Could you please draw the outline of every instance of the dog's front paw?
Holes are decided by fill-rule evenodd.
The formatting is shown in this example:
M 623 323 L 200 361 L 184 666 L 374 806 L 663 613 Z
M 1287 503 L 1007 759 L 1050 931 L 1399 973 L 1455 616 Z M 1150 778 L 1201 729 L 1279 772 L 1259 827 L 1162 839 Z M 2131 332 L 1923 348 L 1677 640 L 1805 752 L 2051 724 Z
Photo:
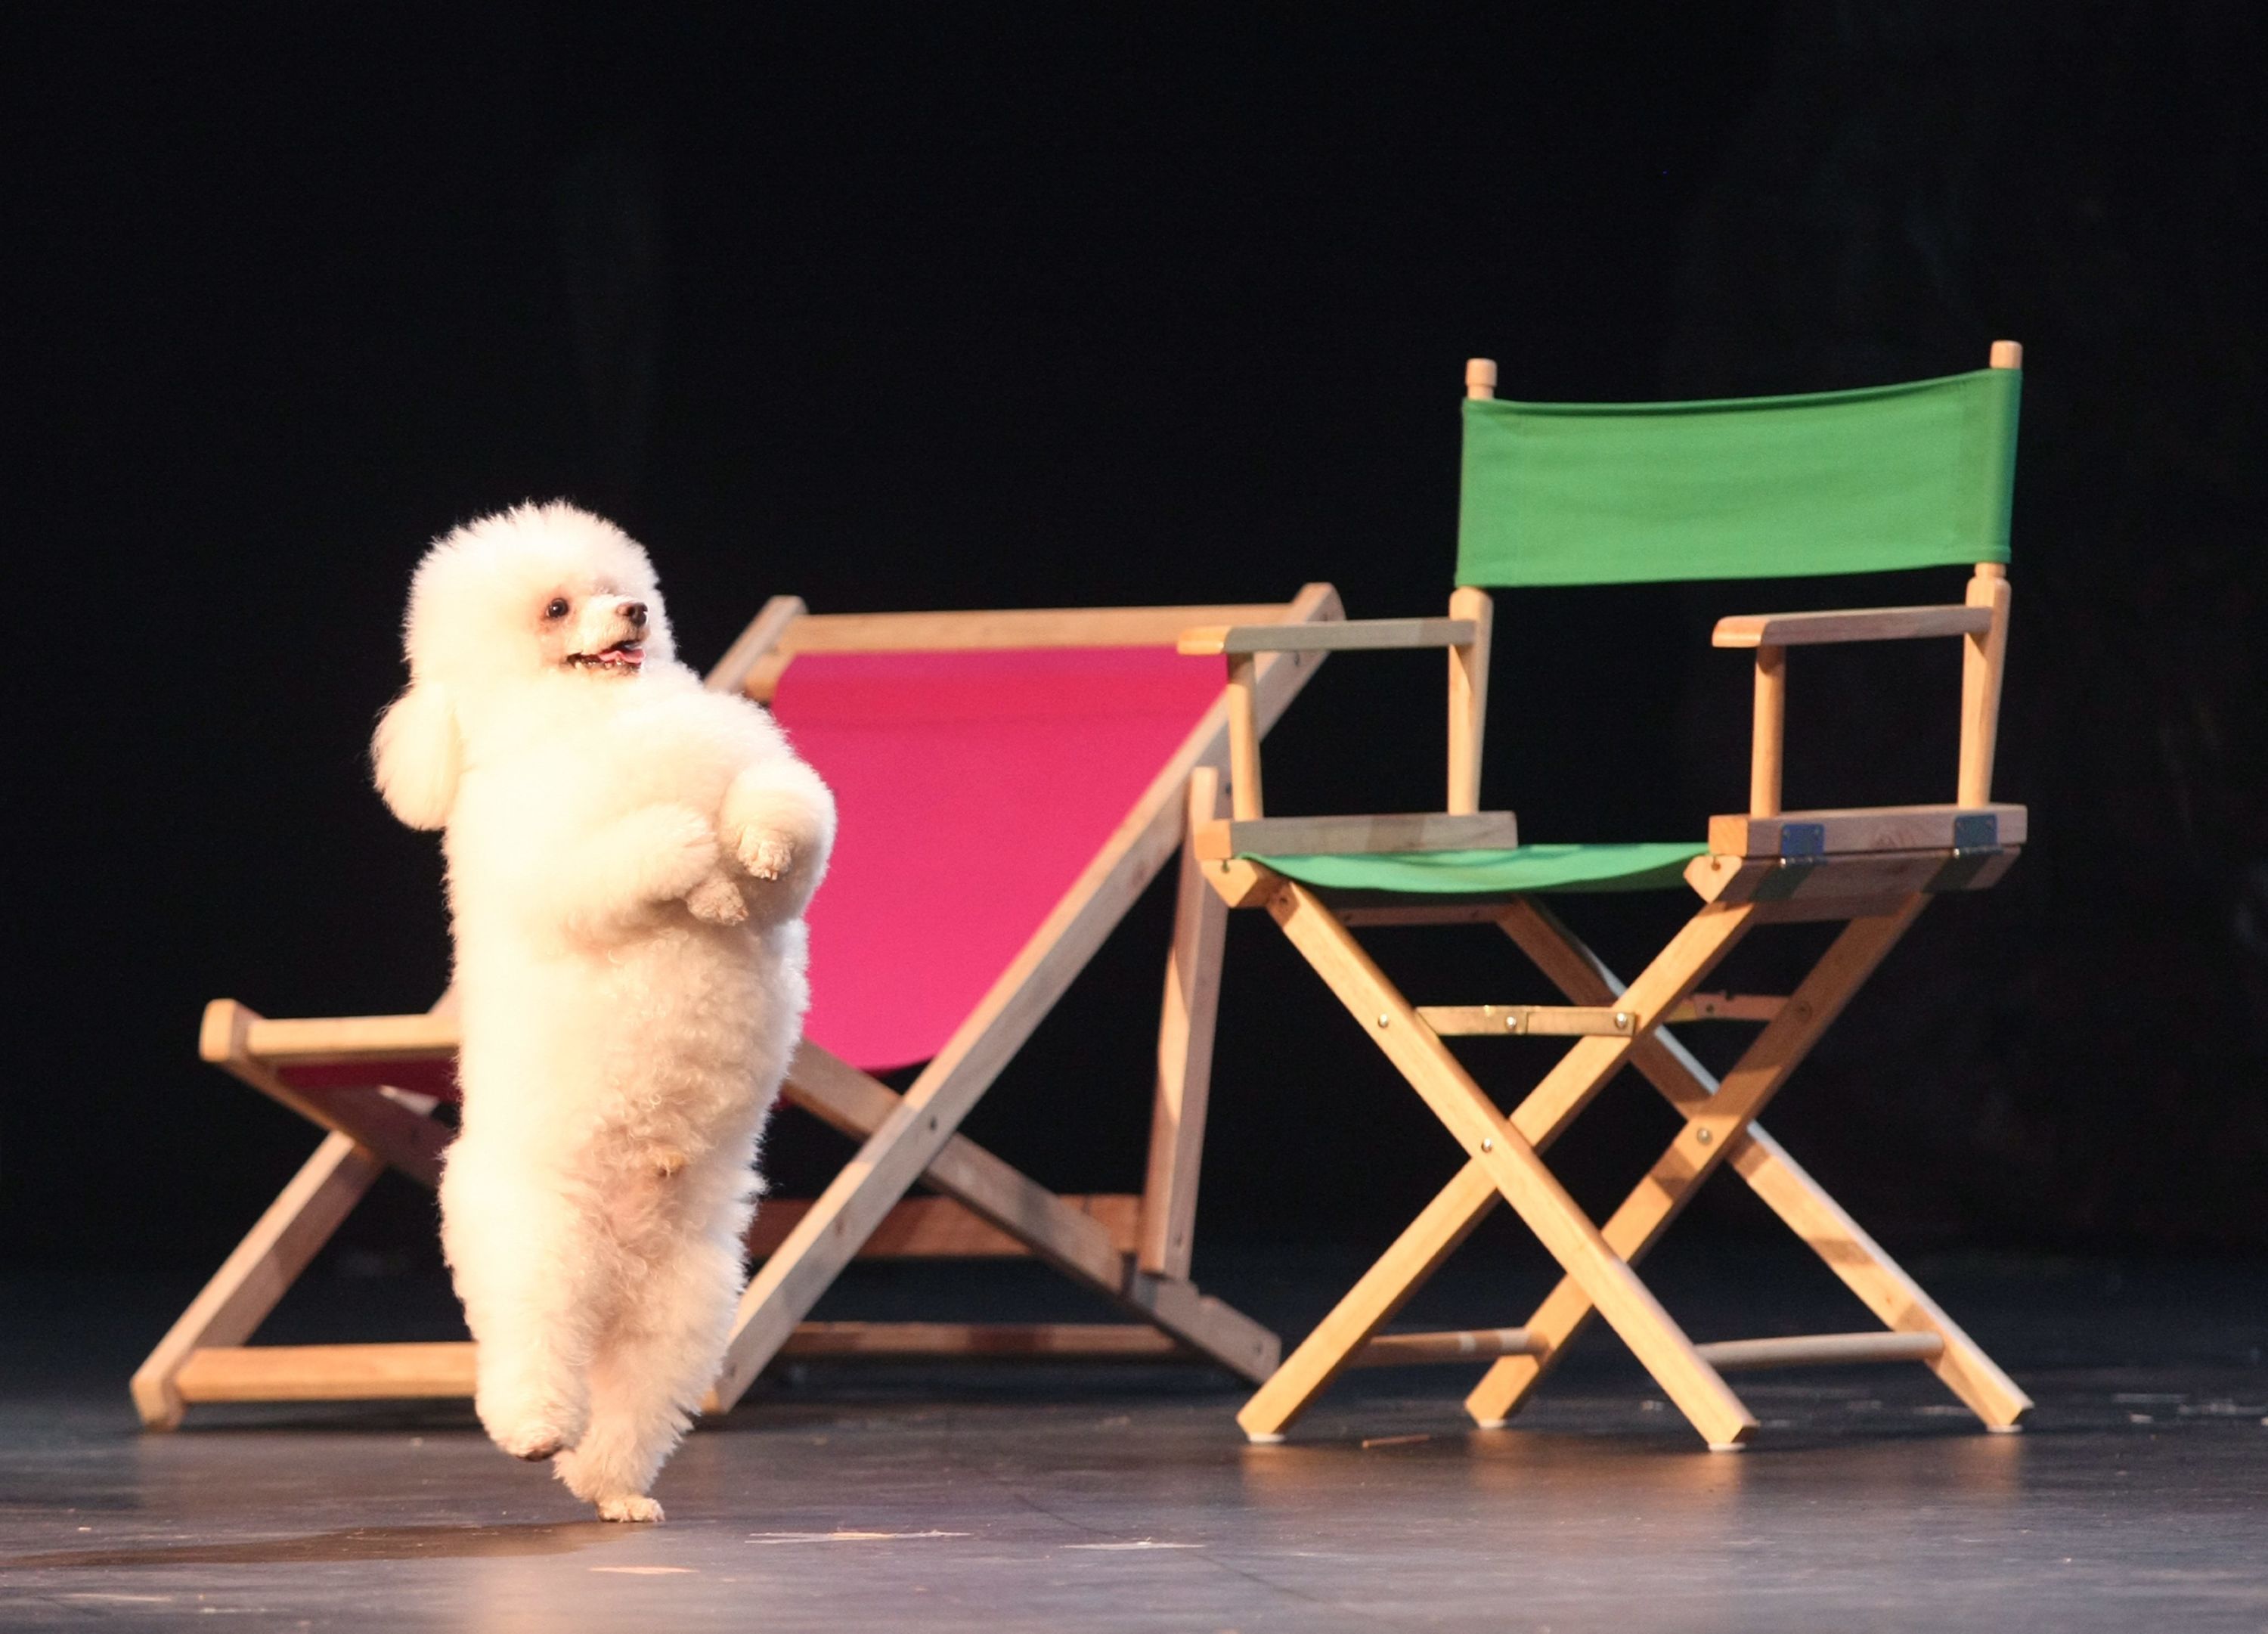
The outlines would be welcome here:
M 658 1523 L 665 1519 L 663 1507 L 650 1496 L 630 1494 L 604 1497 L 597 1500 L 596 1506 L 601 1520 L 612 1522 Z
M 793 867 L 797 854 L 797 839 L 787 834 L 751 825 L 740 836 L 736 854 L 744 869 L 755 879 L 774 880 L 782 877 Z
M 739 887 L 722 872 L 712 872 L 687 894 L 684 901 L 695 917 L 705 923 L 720 925 L 733 925 L 744 922 L 749 915 L 747 903 Z

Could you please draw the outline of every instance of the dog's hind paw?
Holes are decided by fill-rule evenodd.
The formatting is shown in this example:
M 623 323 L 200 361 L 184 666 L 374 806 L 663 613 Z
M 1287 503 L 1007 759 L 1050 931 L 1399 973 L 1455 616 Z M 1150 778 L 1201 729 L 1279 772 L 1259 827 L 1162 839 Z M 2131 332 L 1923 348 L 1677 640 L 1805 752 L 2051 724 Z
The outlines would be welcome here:
M 514 1457 L 529 1462 L 541 1462 L 553 1458 L 567 1447 L 569 1440 L 563 1432 L 549 1425 L 538 1424 L 505 1432 L 491 1432 L 491 1439 L 499 1448 Z
M 596 1506 L 601 1520 L 612 1522 L 657 1523 L 665 1519 L 663 1507 L 651 1497 L 641 1495 L 608 1496 L 596 1501 Z

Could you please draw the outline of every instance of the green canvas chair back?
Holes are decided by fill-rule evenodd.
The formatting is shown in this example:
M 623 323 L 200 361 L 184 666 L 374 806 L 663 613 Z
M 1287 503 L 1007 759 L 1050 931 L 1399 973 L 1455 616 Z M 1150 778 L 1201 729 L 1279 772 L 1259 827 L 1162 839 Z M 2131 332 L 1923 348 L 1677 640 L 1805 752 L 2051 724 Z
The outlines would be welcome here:
M 1994 368 L 1910 384 L 1802 395 L 1643 404 L 1550 404 L 1469 398 L 1466 403 L 1457 584 L 1485 588 L 1828 575 L 2007 561 L 2021 369 Z

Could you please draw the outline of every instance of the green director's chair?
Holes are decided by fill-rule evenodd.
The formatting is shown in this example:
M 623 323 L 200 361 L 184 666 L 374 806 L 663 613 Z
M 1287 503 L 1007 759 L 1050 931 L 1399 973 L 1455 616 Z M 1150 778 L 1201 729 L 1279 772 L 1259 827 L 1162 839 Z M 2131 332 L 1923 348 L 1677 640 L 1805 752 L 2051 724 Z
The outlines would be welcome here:
M 1190 629 L 1181 650 L 1226 656 L 1231 688 L 1231 818 L 1219 819 L 1210 770 L 1191 791 L 1196 850 L 1210 885 L 1232 906 L 1263 908 L 1463 1147 L 1464 1166 L 1245 1407 L 1238 1421 L 1255 1441 L 1273 1441 L 1344 1367 L 1494 1358 L 1465 1404 L 1479 1424 L 1494 1428 L 1515 1411 L 1596 1312 L 1624 1340 L 1712 1449 L 1737 1448 L 1758 1426 L 1722 1373 L 1757 1366 L 1912 1360 L 1926 1364 L 1992 1431 L 2016 1430 L 2031 1402 L 1754 1120 L 1935 894 L 1987 888 L 2011 866 L 2026 835 L 2026 810 L 1989 799 L 2011 590 L 2006 575 L 2021 349 L 2002 341 L 1984 371 L 1898 386 L 1799 396 L 1663 404 L 1539 404 L 1495 401 L 1492 362 L 1469 365 L 1457 585 L 1446 618 Z M 1974 568 L 1962 604 L 1728 618 L 1716 625 L 1714 644 L 1755 651 L 1755 721 L 1749 812 L 1710 820 L 1706 844 L 1521 845 L 1513 815 L 1479 805 L 1492 588 L 1843 574 L 1955 565 Z M 1254 685 L 1260 653 L 1431 645 L 1449 651 L 1448 794 L 1442 813 L 1310 818 L 1263 816 Z M 1932 637 L 1965 644 L 1956 800 L 1950 804 L 1835 810 L 1781 809 L 1786 653 L 1792 646 Z M 1632 1269 L 1711 1173 L 1727 1163 L 1874 1312 L 1880 1330 L 1694 1344 Z M 1435 1333 L 1381 1331 L 1400 1307 L 1498 1201 L 1508 1203 L 1562 1266 L 1565 1278 L 1518 1328 Z M 1367 956 L 1353 932 L 1366 924 L 1496 924 L 1566 997 L 1565 1005 L 1412 1005 Z M 1602 1226 L 1585 1216 L 1540 1156 L 1611 1077 L 1633 1066 L 1684 1119 L 1679 1135 Z M 1690 887 L 1702 901 L 1693 917 L 1626 986 L 1539 899 L 1552 894 Z M 1811 920 L 1845 924 L 1811 973 L 1786 997 L 1702 992 L 1700 984 L 1753 927 Z M 1512 1113 L 1502 1113 L 1442 1041 L 1452 1035 L 1566 1035 L 1568 1051 Z M 1716 1079 L 1665 1028 L 1707 1019 L 1762 1025 L 1735 1067 Z

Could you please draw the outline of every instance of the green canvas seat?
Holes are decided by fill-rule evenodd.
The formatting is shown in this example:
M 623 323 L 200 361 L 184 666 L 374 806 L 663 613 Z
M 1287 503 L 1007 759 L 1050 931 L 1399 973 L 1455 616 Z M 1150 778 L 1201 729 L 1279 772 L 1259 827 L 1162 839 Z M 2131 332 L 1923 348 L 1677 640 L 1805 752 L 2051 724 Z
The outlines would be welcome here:
M 1184 632 L 1181 651 L 1226 658 L 1231 711 L 1226 817 L 1212 768 L 1192 777 L 1190 825 L 1204 882 L 1232 908 L 1263 908 L 1345 1010 L 1345 1019 L 1270 1015 L 1267 1027 L 1351 1025 L 1375 1046 L 1438 1117 L 1462 1166 L 1237 1415 L 1249 1438 L 1274 1441 L 1346 1367 L 1418 1363 L 1485 1365 L 1464 1405 L 1483 1429 L 1501 1428 L 1595 1315 L 1621 1338 L 1712 1450 L 1736 1448 L 1761 1426 L 1721 1375 L 1734 1368 L 1900 1361 L 1925 1364 L 1991 1430 L 2017 1428 L 2031 1402 L 1756 1120 L 1935 894 L 1989 887 L 2018 855 L 2028 813 L 1989 796 L 2011 594 L 2007 570 L 2021 349 L 1999 342 L 1985 370 L 1899 384 L 1794 396 L 1640 404 L 1498 401 L 1493 363 L 1468 364 L 1456 575 L 1446 616 L 1351 621 L 1294 630 L 1210 626 Z M 1956 567 L 1970 574 L 1964 592 L 1939 604 L 1722 619 L 1712 644 L 1750 651 L 1755 673 L 1749 807 L 1672 843 L 1522 844 L 1513 813 L 1480 805 L 1494 593 L 1533 587 L 1830 576 Z M 1269 813 L 1262 795 L 1256 665 L 1260 654 L 1441 648 L 1448 652 L 1447 794 L 1440 811 L 1317 817 Z M 1793 650 L 1831 643 L 1937 638 L 1962 643 L 1959 756 L 1951 803 L 1790 810 L 1782 804 L 1785 699 Z M 1634 1269 L 1707 1177 L 1734 1172 L 1842 1278 L 1878 1324 L 1862 1332 L 1695 1343 L 1654 1299 Z M 1565 1273 L 1551 1295 L 1520 1326 L 1425 1332 L 1388 1329 L 1403 1305 L 1499 1203 L 1514 1210 Z M 1678 1116 L 1679 1133 L 1609 1217 L 1594 1221 L 1559 1183 L 1542 1154 L 1625 1067 L 1660 1093 Z M 1626 985 L 1542 898 L 1689 888 L 1701 899 L 1684 924 Z M 1811 921 L 1843 927 L 1803 980 L 1787 993 L 1704 991 L 1704 984 L 1751 930 Z M 1468 926 L 1443 1003 L 1412 1003 L 1368 954 L 1358 930 L 1432 925 Z M 1492 1038 L 1565 1038 L 1566 1052 L 1518 1100 L 1484 1088 Z M 1499 929 L 1565 1002 L 1507 1003 L 1473 925 Z M 1762 1028 L 1720 1080 L 1672 1030 L 1722 1022 Z M 1598 662 L 1643 675 L 1648 659 L 1607 634 Z M 1517 701 L 1524 720 L 1582 681 L 1576 665 L 1545 694 Z M 1287 1145 L 1304 1110 L 1287 1102 Z
M 1265 857 L 1253 858 L 1280 875 L 1323 890 L 1400 895 L 1483 898 L 1527 894 L 1630 892 L 1683 887 L 1685 865 L 1708 851 L 1704 844 L 1670 843 L 1529 845 L 1506 850 L 1462 850 L 1433 852 Z

